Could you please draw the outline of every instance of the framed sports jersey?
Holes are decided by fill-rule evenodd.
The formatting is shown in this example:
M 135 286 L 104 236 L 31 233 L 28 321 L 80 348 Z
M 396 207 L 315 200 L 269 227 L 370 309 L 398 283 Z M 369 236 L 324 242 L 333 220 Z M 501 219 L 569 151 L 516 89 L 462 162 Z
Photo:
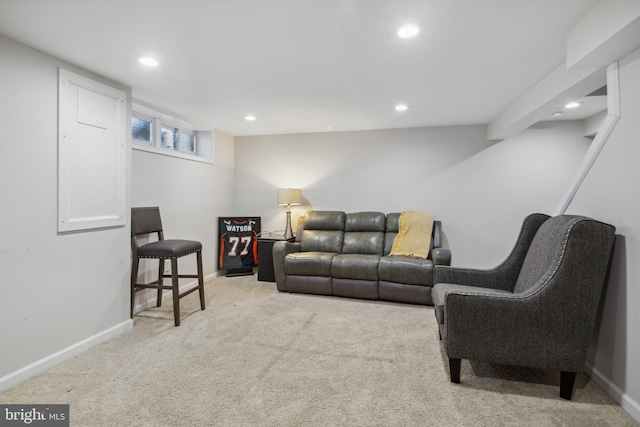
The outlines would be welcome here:
M 261 217 L 218 217 L 219 250 L 218 263 L 218 269 L 235 271 L 241 274 L 253 274 L 253 268 L 258 265 L 258 252 L 257 237 L 261 230 Z

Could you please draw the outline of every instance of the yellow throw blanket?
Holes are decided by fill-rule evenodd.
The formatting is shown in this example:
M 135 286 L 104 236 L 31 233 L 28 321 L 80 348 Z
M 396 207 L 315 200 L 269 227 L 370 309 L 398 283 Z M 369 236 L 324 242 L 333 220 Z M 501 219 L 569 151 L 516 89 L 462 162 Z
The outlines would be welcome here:
M 390 255 L 402 255 L 413 256 L 426 259 L 428 256 L 433 227 L 434 217 L 430 214 L 421 212 L 409 211 L 403 211 L 399 218 L 399 231 L 394 241 Z

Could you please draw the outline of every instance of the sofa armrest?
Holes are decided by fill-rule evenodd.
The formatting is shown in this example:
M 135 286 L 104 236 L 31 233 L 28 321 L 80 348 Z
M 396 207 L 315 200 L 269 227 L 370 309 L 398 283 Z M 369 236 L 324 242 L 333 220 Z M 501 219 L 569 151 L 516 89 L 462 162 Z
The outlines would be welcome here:
M 434 266 L 439 265 L 449 266 L 451 262 L 451 252 L 449 249 L 441 248 L 434 248 L 431 252 L 431 258 L 434 264 Z
M 280 291 L 286 291 L 284 261 L 287 254 L 301 251 L 301 242 L 279 241 L 274 243 L 272 255 L 273 255 L 274 270 L 274 274 L 276 281 L 277 289 Z

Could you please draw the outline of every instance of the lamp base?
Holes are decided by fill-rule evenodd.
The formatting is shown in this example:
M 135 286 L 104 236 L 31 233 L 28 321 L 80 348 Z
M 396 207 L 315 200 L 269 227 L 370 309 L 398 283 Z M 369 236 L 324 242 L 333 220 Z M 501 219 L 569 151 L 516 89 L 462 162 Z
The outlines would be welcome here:
M 293 236 L 291 224 L 291 211 L 287 209 L 286 214 L 286 225 L 284 235 L 285 239 L 289 240 L 289 239 L 293 238 Z

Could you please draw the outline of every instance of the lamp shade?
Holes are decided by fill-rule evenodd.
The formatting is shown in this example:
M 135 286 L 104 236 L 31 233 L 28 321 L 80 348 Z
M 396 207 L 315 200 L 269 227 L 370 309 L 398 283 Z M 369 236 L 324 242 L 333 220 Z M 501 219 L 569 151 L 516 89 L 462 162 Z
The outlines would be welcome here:
M 278 205 L 301 205 L 301 189 L 296 189 L 289 188 L 285 189 L 278 189 L 277 194 L 277 201 Z

